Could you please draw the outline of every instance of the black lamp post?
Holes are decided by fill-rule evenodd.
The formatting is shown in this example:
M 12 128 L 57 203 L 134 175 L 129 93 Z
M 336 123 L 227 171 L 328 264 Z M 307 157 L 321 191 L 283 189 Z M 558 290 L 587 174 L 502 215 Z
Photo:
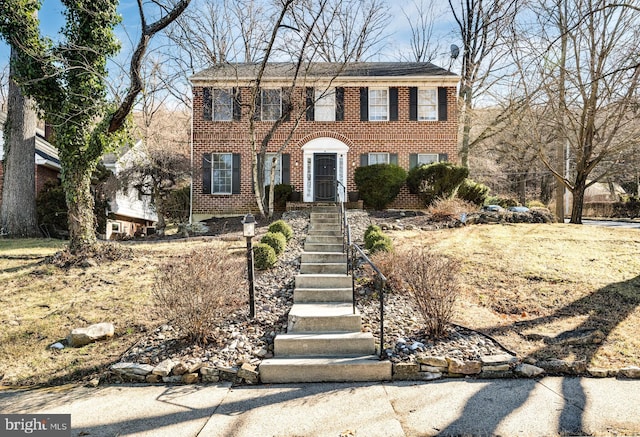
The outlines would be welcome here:
M 250 213 L 245 215 L 242 221 L 243 227 L 243 235 L 246 239 L 247 245 L 247 265 L 249 289 L 249 314 L 251 318 L 255 317 L 254 281 L 254 266 L 252 246 L 252 239 L 255 235 L 255 226 L 256 222 L 254 216 Z

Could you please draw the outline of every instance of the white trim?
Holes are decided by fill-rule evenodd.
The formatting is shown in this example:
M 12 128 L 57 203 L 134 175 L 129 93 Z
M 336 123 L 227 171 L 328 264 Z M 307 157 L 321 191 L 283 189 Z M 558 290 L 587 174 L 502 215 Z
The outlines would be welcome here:
M 345 186 L 347 186 L 346 176 L 347 174 L 347 165 L 348 161 L 347 156 L 349 149 L 347 145 L 338 139 L 327 137 L 323 137 L 314 139 L 308 142 L 301 148 L 303 152 L 303 202 L 313 202 L 315 194 L 313 184 L 314 179 L 313 168 L 313 157 L 315 153 L 336 153 L 337 157 L 336 166 L 342 164 L 341 168 L 336 168 L 336 178 Z M 344 194 L 341 190 L 337 190 L 337 196 L 339 201 L 344 201 Z

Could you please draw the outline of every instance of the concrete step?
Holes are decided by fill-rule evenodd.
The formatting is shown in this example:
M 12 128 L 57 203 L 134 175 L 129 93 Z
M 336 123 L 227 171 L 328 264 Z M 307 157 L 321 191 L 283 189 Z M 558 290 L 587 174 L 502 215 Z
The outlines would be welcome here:
M 323 252 L 342 253 L 344 248 L 343 243 L 337 244 L 321 243 L 305 242 L 304 247 L 304 252 Z
M 326 206 L 314 206 L 312 209 L 312 213 L 338 213 L 338 210 L 336 205 L 328 205 Z
M 287 333 L 315 332 L 361 332 L 361 316 L 357 311 L 353 314 L 353 308 L 351 303 L 321 302 L 315 302 L 311 303 L 294 303 L 288 315 L 288 322 Z
M 391 380 L 392 366 L 390 361 L 380 361 L 378 357 L 374 355 L 359 357 L 348 357 L 276 358 L 265 360 L 259 365 L 260 378 L 263 383 L 325 382 L 366 381 L 382 381 Z
M 301 263 L 347 263 L 347 255 L 343 253 L 339 253 L 331 252 L 327 253 L 323 252 L 303 252 L 301 255 Z
M 305 242 L 308 243 L 336 244 L 343 244 L 343 236 L 321 235 L 313 235 L 307 235 Z
M 310 223 L 331 223 L 340 224 L 340 215 L 336 212 L 312 212 L 310 215 Z
M 274 341 L 274 353 L 276 357 L 307 356 L 358 356 L 375 354 L 374 336 L 370 333 L 358 332 L 347 332 L 345 333 L 297 333 L 279 334 Z
M 322 289 L 335 288 L 351 288 L 352 284 L 352 277 L 345 274 L 300 274 L 295 276 L 295 288 L 318 288 Z
M 315 223 L 309 225 L 307 234 L 321 234 L 330 232 L 334 232 L 339 233 L 336 235 L 342 235 L 342 230 L 340 224 L 328 223 Z
M 297 303 L 334 302 L 340 302 L 352 304 L 353 298 L 353 293 L 351 288 L 330 288 L 326 289 L 318 288 L 294 288 L 294 302 Z
M 347 267 L 346 263 L 302 263 L 300 266 L 300 274 L 347 274 Z

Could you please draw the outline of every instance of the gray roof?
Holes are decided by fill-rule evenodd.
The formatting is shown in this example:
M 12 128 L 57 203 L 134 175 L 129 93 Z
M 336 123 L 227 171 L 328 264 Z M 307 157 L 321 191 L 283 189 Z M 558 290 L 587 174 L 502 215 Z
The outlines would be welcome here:
M 323 77 L 360 78 L 405 78 L 434 76 L 451 79 L 457 77 L 454 73 L 430 63 L 392 62 L 379 62 L 337 63 L 306 63 L 301 69 L 299 77 L 312 77 L 319 78 Z M 224 79 L 237 79 L 241 80 L 254 79 L 259 71 L 260 64 L 250 63 L 227 63 L 213 66 L 198 73 L 191 77 L 192 81 Z M 264 79 L 289 78 L 293 76 L 295 69 L 295 63 L 268 63 L 264 73 Z

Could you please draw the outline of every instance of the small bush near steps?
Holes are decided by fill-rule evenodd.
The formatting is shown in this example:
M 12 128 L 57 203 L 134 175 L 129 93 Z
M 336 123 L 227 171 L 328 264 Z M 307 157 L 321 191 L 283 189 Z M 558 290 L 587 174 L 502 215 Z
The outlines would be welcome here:
M 261 270 L 265 270 L 271 268 L 275 265 L 277 261 L 277 257 L 274 249 L 270 245 L 263 243 L 258 243 L 253 246 L 254 256 L 254 264 L 256 269 Z
M 276 256 L 278 256 L 283 253 L 286 247 L 287 241 L 286 236 L 279 232 L 268 232 L 261 238 L 260 242 L 266 244 L 270 246 L 274 249 Z
M 268 231 L 273 233 L 278 232 L 284 235 L 288 242 L 293 237 L 294 233 L 290 225 L 283 220 L 277 220 L 269 225 Z
M 188 340 L 201 344 L 205 344 L 212 340 L 212 334 L 229 314 L 241 308 L 245 304 L 236 291 L 242 286 L 244 276 L 242 259 L 229 256 L 227 252 L 214 247 L 196 250 L 187 255 L 160 266 L 153 285 L 153 297 L 158 313 L 186 336 Z
M 385 252 L 391 252 L 393 249 L 393 247 L 391 238 L 382 232 L 379 227 L 375 225 L 371 225 L 365 232 L 364 240 L 365 242 L 365 249 L 369 250 L 371 254 L 382 251 Z

